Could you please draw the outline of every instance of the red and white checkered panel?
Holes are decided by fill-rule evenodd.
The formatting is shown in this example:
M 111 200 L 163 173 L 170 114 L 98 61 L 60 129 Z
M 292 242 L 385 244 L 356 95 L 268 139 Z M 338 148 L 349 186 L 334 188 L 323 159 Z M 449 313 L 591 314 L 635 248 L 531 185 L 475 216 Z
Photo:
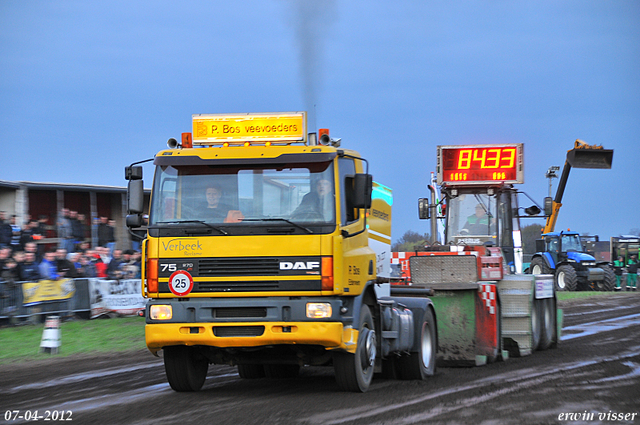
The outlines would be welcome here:
M 481 298 L 484 302 L 486 308 L 489 313 L 493 315 L 496 313 L 496 308 L 497 304 L 496 299 L 496 285 L 492 284 L 488 284 L 482 283 L 480 289 L 481 294 Z

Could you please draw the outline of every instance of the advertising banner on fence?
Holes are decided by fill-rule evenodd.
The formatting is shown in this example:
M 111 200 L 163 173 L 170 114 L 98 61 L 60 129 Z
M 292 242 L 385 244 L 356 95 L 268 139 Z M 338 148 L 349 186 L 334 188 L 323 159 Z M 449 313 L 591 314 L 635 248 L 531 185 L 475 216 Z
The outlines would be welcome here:
M 61 280 L 43 280 L 36 282 L 26 282 L 22 283 L 23 297 L 23 306 L 29 306 L 36 305 L 44 302 L 70 300 L 75 295 L 75 284 L 73 279 L 63 279 Z
M 145 309 L 146 300 L 142 297 L 140 289 L 140 279 L 106 280 L 93 278 L 89 280 L 90 301 L 91 307 L 91 318 L 95 318 L 103 315 L 114 316 L 121 316 L 136 315 L 138 311 Z

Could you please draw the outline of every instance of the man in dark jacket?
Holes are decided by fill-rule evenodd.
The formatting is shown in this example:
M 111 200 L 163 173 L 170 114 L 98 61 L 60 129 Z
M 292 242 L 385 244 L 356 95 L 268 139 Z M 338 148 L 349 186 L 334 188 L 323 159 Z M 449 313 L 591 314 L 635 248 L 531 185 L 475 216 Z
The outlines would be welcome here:
M 85 233 L 83 219 L 84 221 L 84 215 L 76 213 L 78 211 L 70 211 L 70 218 L 72 234 L 74 241 L 76 245 L 83 241 L 85 237 Z
M 109 262 L 107 270 L 107 274 L 109 279 L 118 279 L 122 278 L 122 271 L 120 267 L 124 261 L 122 254 L 122 250 L 118 249 L 114 249 L 111 261 Z
M 67 251 L 64 249 L 56 249 L 56 263 L 58 275 L 61 278 L 73 278 L 77 277 L 77 273 L 74 265 L 71 261 L 67 259 Z
M 19 275 L 21 281 L 34 282 L 40 280 L 40 275 L 38 266 L 36 263 L 36 258 L 35 253 L 31 252 L 25 252 L 25 261 L 20 264 L 19 269 Z
M 13 230 L 10 223 L 6 219 L 6 214 L 4 211 L 0 211 L 0 246 L 10 246 L 13 235 Z
M 107 217 L 101 217 L 101 221 L 98 227 L 98 246 L 105 247 L 110 243 L 115 242 L 115 235 L 114 228 L 109 225 Z

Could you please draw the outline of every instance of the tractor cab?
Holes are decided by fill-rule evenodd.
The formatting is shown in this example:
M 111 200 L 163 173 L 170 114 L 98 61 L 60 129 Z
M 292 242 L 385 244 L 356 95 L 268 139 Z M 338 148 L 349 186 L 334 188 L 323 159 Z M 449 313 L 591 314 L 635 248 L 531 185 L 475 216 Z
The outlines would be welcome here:
M 536 241 L 538 245 L 536 251 L 541 252 L 548 253 L 554 264 L 565 262 L 570 262 L 574 261 L 582 264 L 586 266 L 595 266 L 595 258 L 587 253 L 583 252 L 583 247 L 580 236 L 577 232 L 552 232 L 542 235 L 542 239 Z

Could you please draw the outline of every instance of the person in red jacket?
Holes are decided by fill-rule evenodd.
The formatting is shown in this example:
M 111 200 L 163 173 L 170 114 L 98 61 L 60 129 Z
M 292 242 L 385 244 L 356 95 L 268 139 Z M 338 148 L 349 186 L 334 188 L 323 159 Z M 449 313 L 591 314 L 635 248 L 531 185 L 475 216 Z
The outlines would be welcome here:
M 97 254 L 94 254 L 92 262 L 93 262 L 96 270 L 96 277 L 101 278 L 106 278 L 107 276 L 107 264 L 104 263 L 100 255 L 96 253 Z

